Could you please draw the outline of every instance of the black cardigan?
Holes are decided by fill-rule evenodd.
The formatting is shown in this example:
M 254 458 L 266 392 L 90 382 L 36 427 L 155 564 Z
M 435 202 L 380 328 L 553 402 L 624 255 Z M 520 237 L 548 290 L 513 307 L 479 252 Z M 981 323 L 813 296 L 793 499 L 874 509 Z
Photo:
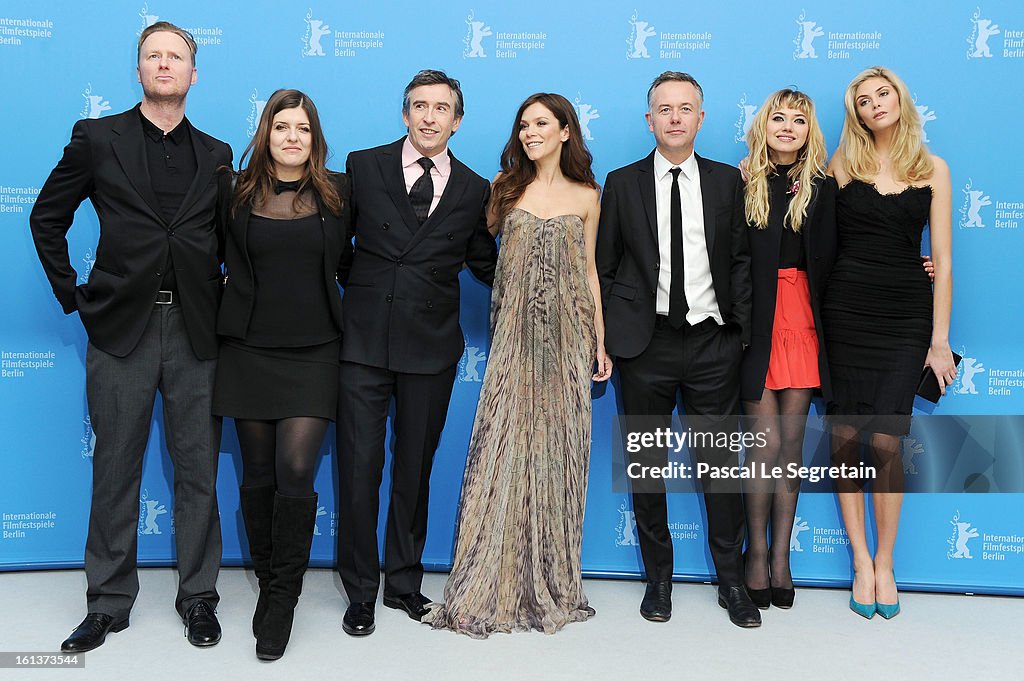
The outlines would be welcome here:
M 741 366 L 741 400 L 760 400 L 764 389 L 771 351 L 777 292 L 778 267 L 782 224 L 779 220 L 764 229 L 749 226 L 749 237 L 751 257 L 752 302 L 751 343 L 744 353 Z M 818 359 L 822 394 L 827 399 L 832 395 L 820 313 L 821 301 L 836 257 L 837 243 L 836 215 L 835 211 L 838 188 L 834 178 L 826 177 L 815 181 L 813 194 L 801 233 L 806 255 L 808 280 L 814 321 L 819 343 L 819 355 Z

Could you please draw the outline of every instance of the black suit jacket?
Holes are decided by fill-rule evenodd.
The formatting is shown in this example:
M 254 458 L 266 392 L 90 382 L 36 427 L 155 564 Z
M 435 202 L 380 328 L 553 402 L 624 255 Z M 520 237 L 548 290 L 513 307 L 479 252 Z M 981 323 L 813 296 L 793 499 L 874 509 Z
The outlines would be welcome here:
M 596 250 L 596 263 L 601 283 L 605 318 L 605 346 L 610 355 L 626 358 L 635 357 L 644 351 L 652 338 L 656 317 L 656 295 L 660 262 L 653 152 L 646 158 L 609 173 L 604 189 Z M 751 302 L 750 258 L 744 210 L 743 185 L 737 168 L 697 156 L 701 188 L 705 235 L 714 292 L 724 322 L 737 328 L 744 343 L 749 343 Z
M 233 217 L 230 213 L 231 198 L 223 200 L 225 232 L 225 265 L 226 269 L 224 293 L 217 319 L 217 334 L 244 340 L 247 334 L 255 299 L 254 277 L 247 246 L 247 237 L 251 208 L 240 208 Z M 342 215 L 333 215 L 318 198 L 324 242 L 323 273 L 328 292 L 332 316 L 339 331 L 343 324 L 341 295 L 336 283 L 346 275 L 351 262 L 352 250 L 350 238 L 350 189 L 347 177 L 341 173 L 332 173 L 332 178 L 343 201 Z M 221 181 L 221 190 L 226 197 L 230 197 L 232 190 L 231 174 L 225 173 Z
M 451 174 L 440 202 L 428 219 L 419 226 L 407 193 L 401 163 L 403 138 L 388 145 L 351 153 L 345 169 L 351 183 L 351 205 L 355 244 L 351 272 L 339 278 L 344 287 L 342 359 L 401 373 L 437 374 L 457 363 L 464 349 L 464 339 L 459 322 L 460 298 L 459 273 L 465 263 L 478 279 L 491 286 L 498 254 L 494 238 L 487 230 L 486 211 L 491 185 L 451 155 Z
M 172 255 L 185 324 L 195 354 L 204 360 L 217 357 L 217 343 L 214 326 L 221 288 L 217 210 L 218 190 L 215 169 L 232 164 L 231 147 L 189 125 L 198 167 L 196 175 L 175 218 L 168 224 L 161 218 L 158 203 L 150 183 L 138 105 L 129 111 L 103 118 L 77 122 L 62 157 L 41 190 L 29 219 L 37 253 L 55 294 L 66 314 L 78 310 L 91 343 L 103 351 L 123 358 L 135 348 L 145 328 L 162 282 L 169 248 Z M 76 286 L 77 274 L 70 261 L 66 237 L 78 206 L 89 198 L 99 218 L 100 230 L 96 259 L 87 284 Z
M 741 398 L 745 400 L 760 400 L 763 391 L 770 358 L 772 333 L 775 316 L 779 258 L 782 234 L 782 223 L 769 224 L 765 229 L 749 228 L 751 251 L 751 277 L 753 286 L 751 343 L 745 352 L 741 366 Z M 814 322 L 819 342 L 818 362 L 822 393 L 827 400 L 831 395 L 827 359 L 820 312 L 822 297 L 836 257 L 837 239 L 835 207 L 838 189 L 834 178 L 826 177 L 815 182 L 814 190 L 801 231 L 807 265 L 808 285 Z

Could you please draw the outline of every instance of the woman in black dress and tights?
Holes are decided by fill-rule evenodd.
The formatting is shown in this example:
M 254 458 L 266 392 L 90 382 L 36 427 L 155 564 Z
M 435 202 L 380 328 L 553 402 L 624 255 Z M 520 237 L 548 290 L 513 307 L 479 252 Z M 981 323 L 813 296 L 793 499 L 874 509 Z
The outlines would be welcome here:
M 951 186 L 948 166 L 922 144 L 920 119 L 906 85 L 890 70 L 876 66 L 857 75 L 845 93 L 845 119 L 840 145 L 828 168 L 840 186 L 837 207 L 839 253 L 827 288 L 822 311 L 833 395 L 829 404 L 834 464 L 859 465 L 862 437 L 866 440 L 877 475 L 872 485 L 877 544 L 873 558 L 866 543 L 864 493 L 857 481 L 837 481 L 840 507 L 852 551 L 855 572 L 849 607 L 867 619 L 877 613 L 887 619 L 897 615 L 900 606 L 893 568 L 893 553 L 902 502 L 903 478 L 901 439 L 909 430 L 911 412 L 922 369 L 927 365 L 936 375 L 942 392 L 957 377 L 948 340 L 952 292 L 951 255 Z M 934 288 L 920 266 L 921 241 L 927 223 L 934 266 Z
M 322 440 L 336 409 L 342 302 L 336 280 L 351 258 L 344 201 L 349 189 L 344 175 L 326 170 L 327 149 L 316 108 L 307 96 L 296 90 L 277 90 L 266 103 L 256 134 L 241 157 L 249 163 L 236 175 L 225 174 L 222 187 L 231 197 L 226 204 L 225 288 L 216 330 L 222 337 L 214 394 L 214 413 L 234 418 L 243 460 L 243 479 L 240 491 L 241 510 L 260 592 L 252 622 L 258 659 L 277 660 L 284 653 L 309 556 L 317 508 L 313 480 Z

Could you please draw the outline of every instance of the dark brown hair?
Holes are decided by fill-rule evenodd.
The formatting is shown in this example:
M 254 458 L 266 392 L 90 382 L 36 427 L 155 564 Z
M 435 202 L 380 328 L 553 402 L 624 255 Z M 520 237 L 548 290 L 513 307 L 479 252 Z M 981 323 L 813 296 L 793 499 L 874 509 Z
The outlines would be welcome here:
M 190 52 L 193 67 L 195 67 L 195 60 L 198 47 L 194 38 L 190 32 L 166 21 L 157 21 L 143 30 L 139 37 L 137 48 L 137 61 L 141 59 L 141 49 L 143 44 L 148 37 L 154 33 L 159 32 L 169 32 L 179 36 L 184 40 L 188 47 Z
M 536 177 L 536 166 L 528 157 L 519 138 L 521 120 L 526 109 L 534 103 L 539 103 L 550 111 L 558 121 L 561 129 L 568 127 L 569 137 L 562 147 L 559 162 L 562 173 L 570 180 L 595 189 L 599 188 L 592 170 L 592 156 L 584 142 L 575 108 L 564 96 L 553 93 L 534 93 L 520 105 L 514 120 L 510 137 L 502 153 L 500 161 L 502 174 L 494 184 L 492 194 L 493 212 L 500 224 L 522 196 L 528 186 Z
M 233 214 L 242 206 L 263 204 L 272 191 L 275 177 L 273 161 L 269 151 L 269 141 L 273 118 L 282 110 L 301 107 L 309 119 L 312 142 L 309 158 L 295 197 L 296 203 L 303 190 L 311 187 L 333 215 L 341 215 L 342 201 L 326 167 L 327 146 L 316 107 L 307 95 L 295 89 L 281 89 L 274 92 L 265 105 L 255 134 L 241 156 L 238 177 L 232 205 Z

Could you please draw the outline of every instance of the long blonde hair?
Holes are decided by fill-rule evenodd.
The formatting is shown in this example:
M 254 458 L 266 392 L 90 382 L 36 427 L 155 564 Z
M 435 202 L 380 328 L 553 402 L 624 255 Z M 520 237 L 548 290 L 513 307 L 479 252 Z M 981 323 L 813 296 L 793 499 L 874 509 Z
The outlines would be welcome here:
M 911 183 L 929 178 L 933 174 L 934 166 L 928 150 L 922 140 L 921 120 L 907 86 L 897 75 L 887 68 L 876 66 L 865 70 L 856 76 L 847 88 L 845 95 L 845 120 L 837 152 L 851 177 L 868 183 L 879 173 L 880 166 L 873 135 L 858 116 L 855 98 L 857 89 L 869 78 L 881 78 L 889 82 L 898 94 L 900 116 L 893 135 L 889 153 L 892 170 L 896 180 Z
M 745 211 L 747 222 L 761 229 L 767 228 L 770 209 L 768 177 L 777 171 L 777 164 L 771 160 L 769 147 L 767 143 L 767 124 L 772 114 L 783 108 L 795 109 L 806 116 L 808 125 L 807 141 L 798 153 L 796 162 L 788 172 L 790 182 L 799 182 L 798 188 L 789 204 L 784 221 L 794 231 L 799 232 L 807 215 L 807 210 L 812 198 L 814 179 L 823 177 L 827 156 L 824 138 L 815 114 L 814 103 L 805 93 L 790 89 L 782 89 L 770 95 L 756 114 L 747 135 L 748 154 L 747 161 L 747 171 L 748 177 L 745 195 Z

